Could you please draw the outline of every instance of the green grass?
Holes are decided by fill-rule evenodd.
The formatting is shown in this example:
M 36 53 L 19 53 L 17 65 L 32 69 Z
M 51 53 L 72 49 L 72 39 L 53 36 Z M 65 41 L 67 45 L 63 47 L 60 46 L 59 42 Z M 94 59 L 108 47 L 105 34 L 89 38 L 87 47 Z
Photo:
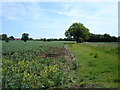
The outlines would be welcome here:
M 86 43 L 84 44 L 74 44 L 68 45 L 69 48 L 73 53 L 79 62 L 80 64 L 79 69 L 77 71 L 77 76 L 76 81 L 78 85 L 85 87 L 96 87 L 113 88 L 117 88 L 118 86 L 119 81 L 118 76 L 118 59 L 117 46 L 111 45 L 109 45 L 109 46 L 105 44 L 105 43 L 99 46 L 98 44 L 94 43 Z

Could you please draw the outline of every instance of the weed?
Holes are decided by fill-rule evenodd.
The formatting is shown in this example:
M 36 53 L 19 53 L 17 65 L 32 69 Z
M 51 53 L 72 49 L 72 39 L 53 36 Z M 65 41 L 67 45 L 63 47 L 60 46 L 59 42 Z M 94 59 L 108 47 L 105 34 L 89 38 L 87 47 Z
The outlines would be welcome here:
M 75 60 L 75 61 L 72 62 L 73 66 L 73 70 L 76 70 L 79 66 L 79 62 Z
M 98 54 L 96 53 L 95 52 L 94 58 L 98 58 Z

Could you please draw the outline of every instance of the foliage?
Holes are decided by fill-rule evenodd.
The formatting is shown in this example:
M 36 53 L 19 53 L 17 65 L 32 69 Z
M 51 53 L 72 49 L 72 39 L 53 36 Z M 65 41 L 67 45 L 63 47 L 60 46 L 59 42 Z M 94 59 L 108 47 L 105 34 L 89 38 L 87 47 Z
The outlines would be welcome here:
M 43 40 L 45 43 L 46 39 L 46 38 L 44 38 Z
M 5 41 L 8 42 L 9 42 L 9 38 L 6 38 Z
M 14 40 L 16 39 L 12 36 L 10 36 L 9 38 L 10 40 Z
M 110 35 L 106 33 L 102 35 L 100 34 L 92 34 L 91 32 L 90 38 L 87 40 L 85 41 L 92 42 L 117 42 L 118 40 L 118 38 L 114 36 L 110 36 Z
M 51 41 L 51 39 L 47 39 L 46 41 Z
M 89 31 L 89 29 L 82 25 L 84 24 L 81 23 L 73 23 L 65 33 L 65 36 L 71 38 L 69 37 L 73 37 L 77 42 L 81 42 L 88 39 L 90 34 Z
M 7 38 L 7 34 L 2 34 L 2 40 L 6 40 Z
M 58 65 L 46 66 L 46 64 L 39 63 L 41 62 L 37 60 L 27 61 L 22 60 L 17 62 L 17 63 L 12 60 L 4 60 L 3 65 L 3 73 L 4 77 L 3 78 L 3 87 L 6 88 L 47 88 L 52 86 L 56 86 L 56 87 L 61 85 L 65 83 L 65 80 L 64 79 L 66 78 L 63 71 L 61 71 Z
M 22 39 L 25 43 L 29 38 L 28 39 L 29 34 L 27 33 L 23 33 L 22 36 L 21 41 Z
M 66 29 L 65 35 L 68 39 L 68 41 L 71 37 L 72 38 L 77 41 L 77 44 L 79 42 L 80 43 L 84 41 L 93 42 L 117 42 L 119 40 L 119 36 L 118 38 L 114 36 L 110 36 L 109 34 L 105 33 L 104 35 L 100 34 L 94 34 L 89 32 L 89 29 L 82 25 L 84 24 L 81 23 L 73 23 L 68 29 L 67 31 Z
M 118 42 L 120 42 L 120 35 L 118 38 Z
M 29 40 L 33 40 L 33 38 L 29 38 Z
M 13 41 L 8 43 L 4 42 L 3 43 L 3 48 L 2 46 L 3 53 L 2 51 L 3 58 L 2 63 L 3 61 L 2 70 L 3 78 L 2 85 L 3 83 L 3 88 L 46 88 L 44 89 L 52 87 L 54 88 L 65 87 L 68 85 L 70 77 L 66 74 L 69 74 L 68 70 L 71 71 L 74 69 L 78 70 L 77 69 L 77 65 L 76 61 L 75 63 L 72 70 L 70 70 L 68 62 L 65 60 L 66 59 L 61 57 L 57 58 L 43 58 L 42 59 L 41 54 L 51 49 L 52 48 L 63 48 L 63 46 L 65 42 L 43 42 L 33 41 L 29 41 L 25 43 L 21 41 Z M 66 43 L 70 43 L 72 42 L 68 42 Z

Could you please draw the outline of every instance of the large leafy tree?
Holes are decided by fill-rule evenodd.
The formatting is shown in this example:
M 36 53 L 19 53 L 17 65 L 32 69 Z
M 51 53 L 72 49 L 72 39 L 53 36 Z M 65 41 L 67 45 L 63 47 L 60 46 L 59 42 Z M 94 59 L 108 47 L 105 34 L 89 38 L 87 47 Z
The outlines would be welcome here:
M 29 38 L 28 36 L 30 35 L 27 33 L 23 33 L 22 36 L 21 41 L 22 39 L 25 43 Z
M 85 27 L 82 23 L 73 23 L 65 33 L 65 36 L 69 38 L 71 38 L 71 37 L 75 39 L 77 42 L 78 43 L 79 42 L 83 42 L 85 40 L 89 39 L 90 34 L 89 29 Z

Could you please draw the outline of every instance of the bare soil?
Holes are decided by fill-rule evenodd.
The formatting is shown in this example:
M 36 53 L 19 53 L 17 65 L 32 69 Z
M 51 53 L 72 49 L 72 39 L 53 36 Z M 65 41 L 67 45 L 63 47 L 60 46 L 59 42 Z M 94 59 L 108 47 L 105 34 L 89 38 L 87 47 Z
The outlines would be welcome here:
M 48 58 L 46 57 L 53 58 L 65 57 L 63 56 L 67 54 L 66 53 L 64 49 L 65 48 L 51 48 L 53 49 L 49 49 L 49 50 L 45 52 L 40 55 L 42 58 Z
M 43 58 L 48 58 L 46 57 L 53 58 L 60 58 L 61 57 L 66 58 L 67 56 L 67 59 L 71 60 L 75 60 L 75 56 L 73 56 L 73 54 L 68 50 L 66 46 L 63 47 L 65 48 L 52 48 L 45 52 L 39 55 Z
M 65 45 L 64 48 L 52 48 L 45 52 L 40 55 L 40 57 L 45 58 L 53 58 L 51 59 L 64 58 L 65 59 L 69 67 L 69 70 L 67 71 L 69 71 L 74 68 L 73 63 L 73 61 L 77 60 L 76 59 L 74 55 L 73 56 L 72 51 L 71 53 Z

